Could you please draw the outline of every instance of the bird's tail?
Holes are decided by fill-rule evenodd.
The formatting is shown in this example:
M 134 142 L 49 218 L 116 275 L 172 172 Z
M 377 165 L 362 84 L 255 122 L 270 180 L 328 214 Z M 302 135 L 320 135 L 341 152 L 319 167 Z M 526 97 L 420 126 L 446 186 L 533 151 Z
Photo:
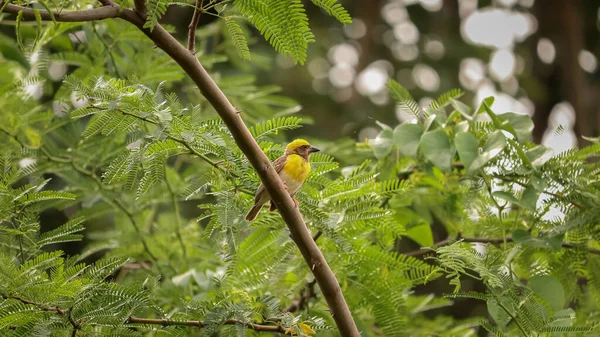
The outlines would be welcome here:
M 262 208 L 264 204 L 258 205 L 254 205 L 247 214 L 245 218 L 248 221 L 253 221 L 259 213 Z

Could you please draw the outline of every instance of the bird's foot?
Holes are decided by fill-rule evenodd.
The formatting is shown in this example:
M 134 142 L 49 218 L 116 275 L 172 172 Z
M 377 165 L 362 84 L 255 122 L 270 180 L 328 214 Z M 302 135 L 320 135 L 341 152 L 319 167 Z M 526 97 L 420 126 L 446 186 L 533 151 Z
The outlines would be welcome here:
M 284 183 L 284 186 L 285 190 L 289 190 L 287 186 L 288 185 Z
M 294 202 L 296 208 L 298 208 L 299 204 L 297 200 L 293 198 L 292 198 Z

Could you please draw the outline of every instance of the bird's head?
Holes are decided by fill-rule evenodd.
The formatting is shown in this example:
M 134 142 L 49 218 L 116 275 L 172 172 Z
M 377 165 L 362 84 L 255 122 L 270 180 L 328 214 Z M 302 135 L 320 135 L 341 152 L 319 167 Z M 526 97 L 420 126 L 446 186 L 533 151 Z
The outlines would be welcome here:
M 296 154 L 301 156 L 305 158 L 308 158 L 310 154 L 321 151 L 315 147 L 310 145 L 306 140 L 302 139 L 297 139 L 289 143 L 286 147 L 286 154 Z

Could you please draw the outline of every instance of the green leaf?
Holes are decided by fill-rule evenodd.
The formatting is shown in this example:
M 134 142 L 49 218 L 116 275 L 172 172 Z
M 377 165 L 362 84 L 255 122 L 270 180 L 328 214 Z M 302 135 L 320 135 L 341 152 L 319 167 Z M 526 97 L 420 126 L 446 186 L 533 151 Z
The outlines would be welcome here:
M 509 193 L 505 191 L 496 191 L 492 193 L 492 196 L 509 202 L 517 204 L 519 203 L 519 201 L 516 197 Z
M 524 191 L 522 195 L 520 205 L 526 208 L 531 211 L 535 211 L 536 209 L 536 204 L 540 194 L 534 187 L 530 185 Z
M 401 124 L 394 129 L 394 133 L 393 137 L 394 143 L 398 148 L 401 153 L 407 156 L 412 157 L 416 157 L 417 151 L 419 146 L 419 142 L 423 131 L 421 126 L 417 124 Z
M 454 133 L 457 134 L 463 132 L 468 132 L 469 130 L 469 122 L 465 121 L 464 121 L 457 123 L 454 127 Z
M 513 230 L 512 235 L 513 241 L 518 244 L 526 246 L 542 248 L 557 250 L 561 249 L 564 236 L 562 233 L 557 235 L 547 236 L 540 235 L 539 237 L 535 237 L 531 236 L 530 232 L 522 229 L 518 229 L 514 231 Z
M 500 115 L 500 116 L 509 122 L 516 132 L 517 138 L 521 142 L 529 140 L 534 127 L 534 124 L 530 116 L 511 112 L 507 112 Z
M 430 225 L 424 222 L 423 222 L 411 227 L 407 227 L 407 236 L 414 241 L 423 247 L 430 247 L 434 244 L 432 231 Z
M 375 139 L 368 140 L 369 145 L 372 149 L 376 158 L 380 159 L 386 156 L 390 153 L 393 143 L 394 132 L 390 127 L 383 123 L 377 122 L 378 125 L 382 127 L 382 130 Z
M 514 316 L 515 314 L 515 310 L 514 305 L 510 298 L 506 296 L 501 296 L 498 300 L 492 299 L 487 301 L 487 308 L 490 315 L 501 329 L 505 327 L 511 319 L 511 315 Z M 508 309 L 509 313 L 506 313 Z
M 563 308 L 565 303 L 565 293 L 564 289 L 562 285 L 558 279 L 552 276 L 546 275 L 540 275 L 532 277 L 529 281 L 529 284 L 534 293 L 541 298 L 550 304 L 554 310 L 559 310 Z
M 424 156 L 435 165 L 444 171 L 450 171 L 452 167 L 452 160 L 455 150 L 451 144 L 448 136 L 443 129 L 438 129 L 434 131 L 427 132 L 421 137 L 420 144 L 420 148 Z
M 418 103 L 414 99 L 406 89 L 393 79 L 388 82 L 387 87 L 390 94 L 400 108 L 405 111 L 414 115 L 417 119 L 421 118 L 422 110 Z
M 481 168 L 488 162 L 502 152 L 506 145 L 506 138 L 501 131 L 496 131 L 490 134 L 485 144 L 484 145 L 483 150 L 473 162 L 467 171 L 473 172 Z
M 484 101 L 483 105 L 486 111 L 492 120 L 493 123 L 496 128 L 500 130 L 504 130 L 509 132 L 510 133 L 516 138 L 518 138 L 516 132 L 513 127 L 512 127 L 508 121 L 500 117 L 493 112 L 488 104 Z
M 518 229 L 513 231 L 511 235 L 514 242 L 518 244 L 525 244 L 531 240 L 533 239 L 531 235 L 528 231 L 522 229 Z
M 169 4 L 168 0 L 149 0 L 146 5 L 147 9 L 146 21 L 144 24 L 143 28 L 149 28 L 151 32 L 157 24 L 159 19 L 165 14 L 168 8 Z
M 484 107 L 488 106 L 491 107 L 495 99 L 493 96 L 491 96 L 482 100 L 481 104 L 478 109 L 476 114 L 479 114 L 486 111 L 486 108 Z
M 538 168 L 545 164 L 550 158 L 551 160 L 552 149 L 546 147 L 541 145 L 540 145 L 532 149 L 525 152 L 526 157 L 534 168 Z
M 266 121 L 262 122 L 250 127 L 249 129 L 251 133 L 256 139 L 269 135 L 274 134 L 278 134 L 279 131 L 296 129 L 301 127 L 302 119 L 298 117 L 292 116 L 287 117 L 282 117 L 270 119 Z
M 460 158 L 464 165 L 464 166 L 468 171 L 471 165 L 478 155 L 479 144 L 476 137 L 470 133 L 466 132 L 461 132 L 456 135 L 455 140 L 455 145 L 458 152 Z
M 462 90 L 458 89 L 452 89 L 442 94 L 429 105 L 430 110 L 440 110 L 444 108 L 450 104 L 455 100 L 461 97 L 463 94 Z
M 230 16 L 225 19 L 226 26 L 233 45 L 236 49 L 239 55 L 242 60 L 250 60 L 251 57 L 247 42 L 243 32 L 241 28 Z
M 345 25 L 352 23 L 352 19 L 347 11 L 341 4 L 337 3 L 337 0 L 311 0 L 314 4 L 322 8 L 325 12 L 334 17 L 341 23 Z
M 314 36 L 310 30 L 308 23 L 308 18 L 301 0 L 273 1 L 241 0 L 235 0 L 234 5 L 239 12 L 258 29 L 260 33 L 274 48 L 278 52 L 284 55 L 288 55 L 292 57 L 295 63 L 305 64 L 307 56 L 308 44 L 314 41 Z
M 452 99 L 451 102 L 453 108 L 460 113 L 463 117 L 469 121 L 473 120 L 471 108 L 466 105 L 458 100 Z

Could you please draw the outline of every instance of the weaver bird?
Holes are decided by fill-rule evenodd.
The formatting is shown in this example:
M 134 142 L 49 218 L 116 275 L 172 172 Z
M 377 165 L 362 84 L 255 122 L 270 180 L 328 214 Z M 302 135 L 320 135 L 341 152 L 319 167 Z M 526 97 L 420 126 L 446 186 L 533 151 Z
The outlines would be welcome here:
M 277 159 L 272 163 L 274 168 L 284 183 L 288 192 L 294 201 L 297 208 L 299 203 L 294 199 L 294 195 L 298 192 L 301 187 L 306 180 L 311 170 L 309 160 L 310 154 L 321 151 L 319 149 L 310 145 L 306 140 L 301 139 L 297 139 L 286 145 L 285 154 Z M 255 219 L 266 202 L 271 200 L 270 196 L 262 183 L 256 192 L 254 204 L 246 216 L 246 221 L 251 221 Z M 271 201 L 270 206 L 270 212 L 276 209 L 275 204 Z

